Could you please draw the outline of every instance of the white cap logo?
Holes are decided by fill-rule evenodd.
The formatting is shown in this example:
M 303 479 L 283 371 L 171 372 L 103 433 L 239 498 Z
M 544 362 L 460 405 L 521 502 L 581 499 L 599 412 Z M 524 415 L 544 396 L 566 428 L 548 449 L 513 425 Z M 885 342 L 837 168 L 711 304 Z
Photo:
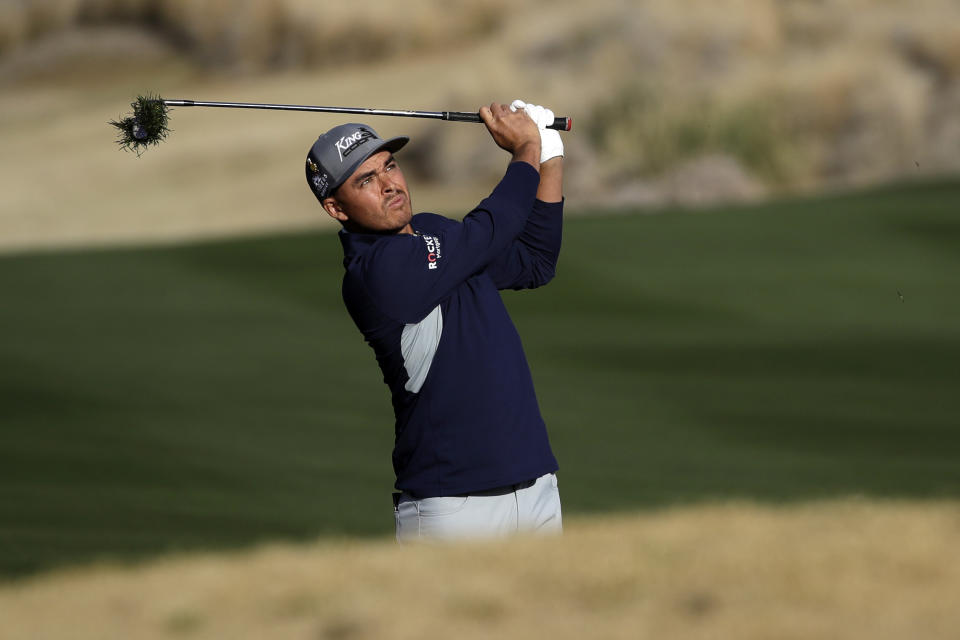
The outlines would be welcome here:
M 363 128 L 359 128 L 356 132 L 348 136 L 342 137 L 334 143 L 338 151 L 339 158 L 341 162 L 354 150 L 366 141 L 376 137 L 373 133 L 367 129 Z

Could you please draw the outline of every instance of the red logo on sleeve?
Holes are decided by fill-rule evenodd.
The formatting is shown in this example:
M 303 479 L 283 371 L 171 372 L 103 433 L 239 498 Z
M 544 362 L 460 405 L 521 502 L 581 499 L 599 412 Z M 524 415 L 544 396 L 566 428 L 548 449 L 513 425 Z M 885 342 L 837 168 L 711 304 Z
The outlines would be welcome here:
M 438 269 L 438 261 L 441 259 L 440 242 L 438 237 L 426 235 L 422 235 L 427 251 L 427 269 Z

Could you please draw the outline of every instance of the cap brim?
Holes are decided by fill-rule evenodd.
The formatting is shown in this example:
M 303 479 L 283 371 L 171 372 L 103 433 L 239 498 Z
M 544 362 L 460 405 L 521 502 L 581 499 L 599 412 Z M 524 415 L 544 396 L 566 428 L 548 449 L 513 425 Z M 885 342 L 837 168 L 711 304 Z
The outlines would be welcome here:
M 409 142 L 409 137 L 405 136 L 397 136 L 387 140 L 381 145 L 367 156 L 372 155 L 377 152 L 383 150 L 387 150 L 392 153 L 399 150 Z

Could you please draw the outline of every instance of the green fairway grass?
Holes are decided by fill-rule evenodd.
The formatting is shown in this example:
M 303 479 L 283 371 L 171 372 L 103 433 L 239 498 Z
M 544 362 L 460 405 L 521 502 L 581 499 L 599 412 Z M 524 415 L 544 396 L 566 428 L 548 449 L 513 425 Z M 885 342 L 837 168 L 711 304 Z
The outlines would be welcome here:
M 503 294 L 522 335 L 557 458 L 566 514 L 735 497 L 788 500 L 855 494 L 907 497 L 960 495 L 960 181 L 945 181 L 751 207 L 651 215 L 600 214 L 568 220 L 557 278 L 543 290 Z M 269 539 L 301 539 L 321 535 L 388 535 L 392 530 L 392 412 L 376 361 L 341 305 L 341 245 L 333 234 L 304 234 L 164 248 L 8 256 L 0 261 L 0 575 L 10 576 L 100 557 L 134 557 L 170 550 L 233 546 Z

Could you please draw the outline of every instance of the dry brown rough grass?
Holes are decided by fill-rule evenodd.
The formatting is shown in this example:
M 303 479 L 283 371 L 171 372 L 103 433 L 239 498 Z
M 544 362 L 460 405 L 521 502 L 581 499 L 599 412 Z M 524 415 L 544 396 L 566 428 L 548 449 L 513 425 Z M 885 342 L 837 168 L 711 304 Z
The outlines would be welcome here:
M 103 566 L 66 571 L 0 587 L 0 613 L 5 637 L 37 639 L 286 638 L 607 638 L 870 639 L 954 639 L 960 634 L 960 613 L 955 605 L 960 588 L 960 505 L 955 502 L 876 502 L 846 500 L 786 507 L 733 504 L 679 508 L 643 515 L 576 519 L 561 539 L 517 539 L 503 543 L 427 548 L 398 548 L 391 542 L 326 542 L 305 546 L 270 546 L 250 552 L 171 557 L 132 567 Z

